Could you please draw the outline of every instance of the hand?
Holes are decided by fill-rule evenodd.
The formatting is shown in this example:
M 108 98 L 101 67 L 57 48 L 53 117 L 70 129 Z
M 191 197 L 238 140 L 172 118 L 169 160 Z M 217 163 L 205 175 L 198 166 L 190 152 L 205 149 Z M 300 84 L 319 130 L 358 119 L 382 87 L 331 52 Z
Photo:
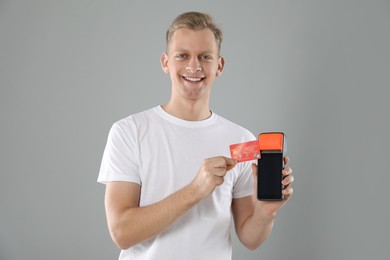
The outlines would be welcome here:
M 280 201 L 258 201 L 257 198 L 257 180 L 258 182 L 257 173 L 257 166 L 256 164 L 252 164 L 252 171 L 254 178 L 255 190 L 255 194 L 254 194 L 256 202 L 257 203 L 261 204 L 262 208 L 266 214 L 272 215 L 276 214 L 276 211 L 282 207 L 291 197 L 293 193 L 292 183 L 294 182 L 294 177 L 290 174 L 292 173 L 292 169 L 291 168 L 287 166 L 289 159 L 288 157 L 284 157 L 285 168 L 281 171 L 284 177 L 282 181 L 283 186 L 284 184 L 284 188 L 282 191 L 283 196 L 284 194 L 284 199 Z
M 238 162 L 238 161 L 225 157 L 222 156 L 218 157 L 210 158 L 204 160 L 200 169 L 197 175 L 191 184 L 195 187 L 197 193 L 200 197 L 200 199 L 204 199 L 208 197 L 214 190 L 217 186 L 221 185 L 224 181 L 224 177 L 226 174 L 226 172 L 234 168 Z

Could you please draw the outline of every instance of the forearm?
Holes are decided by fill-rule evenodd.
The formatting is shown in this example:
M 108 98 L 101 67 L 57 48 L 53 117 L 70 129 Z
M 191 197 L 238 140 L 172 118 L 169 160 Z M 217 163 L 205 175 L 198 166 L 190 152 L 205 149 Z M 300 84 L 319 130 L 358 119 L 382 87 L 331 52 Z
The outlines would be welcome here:
M 237 229 L 238 236 L 241 242 L 249 249 L 253 250 L 259 247 L 268 237 L 271 233 L 276 216 L 276 212 L 272 213 L 265 212 L 260 203 L 256 203 L 256 205 L 253 214 L 248 217 L 244 222 L 242 226 Z
M 120 210 L 122 211 L 115 216 L 116 221 L 109 221 L 111 224 L 109 228 L 112 237 L 115 242 L 120 248 L 125 249 L 146 240 L 154 237 L 162 232 L 172 224 L 177 219 L 193 206 L 200 200 L 196 195 L 195 189 L 194 189 L 191 184 L 174 193 L 157 203 L 143 207 L 132 207 Z

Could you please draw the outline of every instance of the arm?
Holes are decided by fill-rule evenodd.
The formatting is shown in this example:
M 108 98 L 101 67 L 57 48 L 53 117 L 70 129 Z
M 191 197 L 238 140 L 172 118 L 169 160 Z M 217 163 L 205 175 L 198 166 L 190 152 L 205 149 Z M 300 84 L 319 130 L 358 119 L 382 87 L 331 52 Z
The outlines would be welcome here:
M 261 206 L 257 205 L 256 199 L 252 196 L 248 196 L 246 197 L 233 200 L 232 207 L 233 216 L 234 216 L 235 229 L 239 239 L 246 247 L 252 250 L 256 249 L 259 246 L 267 239 L 272 230 L 276 214 L 272 214 L 268 215 L 264 213 Z
M 108 225 L 111 236 L 115 243 L 122 249 L 128 248 L 147 239 L 151 238 L 165 230 L 169 226 L 181 215 L 198 202 L 198 200 L 195 195 L 195 190 L 190 185 L 171 195 L 159 202 L 145 207 L 139 207 L 140 192 L 141 186 L 135 183 L 119 182 L 109 182 L 106 188 L 105 203 Z
M 293 192 L 291 185 L 295 178 L 291 175 L 292 169 L 286 166 L 282 173 L 285 176 L 282 182 L 285 187 L 283 191 L 285 198 L 283 201 L 258 201 L 255 194 L 251 196 L 232 200 L 232 210 L 236 232 L 241 242 L 248 248 L 253 250 L 260 246 L 268 237 L 271 232 L 277 214 L 277 210 L 281 208 L 290 198 Z M 257 167 L 254 163 L 252 166 L 252 172 L 254 176 L 255 190 L 257 186 Z M 287 164 L 289 158 L 285 157 L 285 163 Z
M 237 163 L 231 159 L 223 157 L 216 157 L 204 161 L 197 175 L 193 181 L 185 187 L 162 200 L 154 204 L 143 207 L 139 207 L 139 203 L 141 186 L 135 183 L 121 182 L 109 182 L 106 187 L 105 204 L 107 219 L 109 230 L 113 240 L 121 249 L 125 249 L 151 238 L 161 233 L 183 214 L 201 200 L 209 196 L 215 188 L 223 183 L 223 178 L 228 170 L 232 169 Z

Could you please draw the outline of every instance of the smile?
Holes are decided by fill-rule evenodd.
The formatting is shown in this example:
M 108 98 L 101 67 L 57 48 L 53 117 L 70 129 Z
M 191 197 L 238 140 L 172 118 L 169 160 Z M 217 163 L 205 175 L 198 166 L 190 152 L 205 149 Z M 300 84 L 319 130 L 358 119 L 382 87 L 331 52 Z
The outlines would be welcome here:
M 198 82 L 204 79 L 203 77 L 189 77 L 183 76 L 184 79 L 188 81 L 194 82 Z

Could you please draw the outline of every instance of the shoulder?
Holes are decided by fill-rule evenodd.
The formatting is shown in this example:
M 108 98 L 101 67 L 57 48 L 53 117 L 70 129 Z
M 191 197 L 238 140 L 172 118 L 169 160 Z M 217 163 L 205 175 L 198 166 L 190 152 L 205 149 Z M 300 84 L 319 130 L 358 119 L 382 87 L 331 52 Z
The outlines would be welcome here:
M 147 126 L 151 121 L 155 120 L 156 114 L 154 111 L 154 108 L 150 109 L 132 114 L 113 123 L 110 132 L 111 136 L 113 134 L 122 136 L 123 138 L 136 136 L 140 129 L 145 128 L 147 128 Z
M 115 122 L 113 125 L 113 127 L 125 129 L 132 128 L 143 125 L 144 124 L 151 120 L 152 120 L 156 117 L 155 108 L 151 108 L 151 109 L 146 110 L 132 114 Z
M 239 125 L 221 116 L 217 115 L 217 125 L 224 128 L 228 129 L 230 134 L 236 134 L 241 136 L 246 139 L 251 140 L 249 139 L 254 139 L 255 137 L 252 133 L 252 132 L 242 126 Z

